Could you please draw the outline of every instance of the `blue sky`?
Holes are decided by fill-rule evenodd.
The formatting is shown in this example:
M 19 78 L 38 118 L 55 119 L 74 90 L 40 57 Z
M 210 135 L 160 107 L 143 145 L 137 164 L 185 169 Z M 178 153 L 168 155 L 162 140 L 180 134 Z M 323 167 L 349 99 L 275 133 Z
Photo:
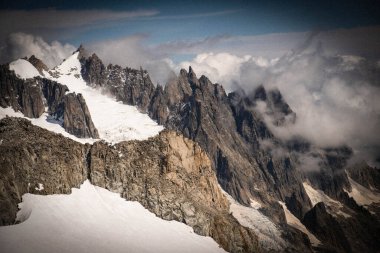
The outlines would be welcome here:
M 99 40 L 119 38 L 133 34 L 148 34 L 150 39 L 145 42 L 153 44 L 179 40 L 192 40 L 219 35 L 254 35 L 274 33 L 300 32 L 314 30 L 321 30 L 376 25 L 380 25 L 380 4 L 376 1 L 367 0 L 357 1 L 294 1 L 211 1 L 207 0 L 181 1 L 154 1 L 150 0 L 134 1 L 31 1 L 27 3 L 20 1 L 1 2 L 0 8 L 4 10 L 28 10 L 55 9 L 61 11 L 74 10 L 78 11 L 89 10 L 109 10 L 115 12 L 129 11 L 130 12 L 146 10 L 156 12 L 146 17 L 123 18 L 113 21 L 105 19 L 79 27 L 61 27 L 60 33 L 50 31 L 59 40 L 77 45 L 78 44 Z M 42 31 L 40 33 L 50 40 L 49 31 Z M 47 22 L 60 22 L 48 16 Z M 20 30 L 15 26 L 16 31 Z
M 105 60 L 122 64 L 129 64 L 133 67 L 144 64 L 148 61 L 167 58 L 171 59 L 175 64 L 193 58 L 200 53 L 209 52 L 227 52 L 242 56 L 246 54 L 255 55 L 258 51 L 263 56 L 273 58 L 295 47 L 315 31 L 330 31 L 345 29 L 353 29 L 357 32 L 349 34 L 340 31 L 338 35 L 325 34 L 323 41 L 334 50 L 367 56 L 380 55 L 378 51 L 380 38 L 380 2 L 375 0 L 295 1 L 246 1 L 242 0 L 228 1 L 195 0 L 189 1 L 155 1 L 151 0 L 129 1 L 112 0 L 106 1 L 69 1 L 65 0 L 51 1 L 16 1 L 1 1 L 0 6 L 0 61 L 5 62 L 30 53 L 36 53 L 30 49 L 20 48 L 19 44 L 27 41 L 16 35 L 20 33 L 34 36 L 34 42 L 40 38 L 50 45 L 54 41 L 77 47 L 81 44 L 97 50 L 101 56 L 108 56 L 105 47 L 111 44 L 119 48 L 120 54 L 131 60 L 127 61 L 114 57 Z M 377 27 L 378 29 L 366 31 L 356 31 L 365 27 Z M 143 58 L 130 51 L 138 51 Z

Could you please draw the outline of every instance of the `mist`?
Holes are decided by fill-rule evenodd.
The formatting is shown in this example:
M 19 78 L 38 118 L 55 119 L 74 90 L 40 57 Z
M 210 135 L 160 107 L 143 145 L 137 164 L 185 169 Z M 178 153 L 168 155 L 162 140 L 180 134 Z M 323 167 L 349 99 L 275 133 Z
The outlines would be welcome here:
M 335 54 L 325 49 L 323 43 L 315 40 L 315 33 L 302 43 L 281 57 L 272 59 L 247 55 L 241 57 L 227 53 L 223 54 L 203 54 L 199 55 L 189 62 L 183 62 L 182 65 L 192 65 L 195 71 L 199 70 L 210 77 L 212 81 L 219 82 L 229 91 L 233 91 L 238 87 L 243 88 L 248 94 L 261 84 L 268 90 L 276 88 L 280 90 L 285 100 L 290 106 L 297 116 L 295 123 L 277 126 L 269 116 L 265 114 L 266 107 L 261 105 L 254 108 L 264 116 L 264 120 L 275 136 L 283 140 L 288 140 L 298 137 L 304 138 L 317 148 L 332 148 L 347 145 L 354 150 L 354 159 L 365 160 L 376 167 L 380 157 L 380 99 L 380 63 L 378 59 L 369 59 L 360 56 Z M 317 162 L 312 156 L 304 159 L 313 168 Z

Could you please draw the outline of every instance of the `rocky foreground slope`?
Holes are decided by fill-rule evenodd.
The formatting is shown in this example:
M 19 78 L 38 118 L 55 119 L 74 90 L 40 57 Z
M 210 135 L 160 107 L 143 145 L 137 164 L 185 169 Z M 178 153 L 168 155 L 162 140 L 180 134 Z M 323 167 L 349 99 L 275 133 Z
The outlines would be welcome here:
M 14 222 L 18 204 L 21 200 L 21 196 L 25 193 L 49 194 L 60 193 L 68 193 L 72 187 L 77 187 L 88 178 L 94 185 L 100 186 L 121 194 L 125 199 L 138 201 L 145 207 L 159 217 L 169 220 L 178 220 L 193 227 L 196 233 L 211 236 L 226 250 L 232 252 L 258 252 L 259 248 L 257 238 L 253 231 L 240 225 L 237 221 L 229 212 L 229 206 L 226 198 L 220 190 L 209 160 L 207 156 L 196 143 L 171 131 L 163 131 L 160 135 L 145 141 L 138 141 L 122 142 L 113 146 L 103 142 L 97 142 L 92 145 L 84 145 L 32 125 L 28 120 L 8 117 L 0 120 L 0 138 L 2 142 L 0 149 L 2 156 L 0 163 L 1 176 L 0 183 L 0 212 L 2 225 L 10 224 Z M 39 189 L 39 184 L 43 184 L 43 191 Z

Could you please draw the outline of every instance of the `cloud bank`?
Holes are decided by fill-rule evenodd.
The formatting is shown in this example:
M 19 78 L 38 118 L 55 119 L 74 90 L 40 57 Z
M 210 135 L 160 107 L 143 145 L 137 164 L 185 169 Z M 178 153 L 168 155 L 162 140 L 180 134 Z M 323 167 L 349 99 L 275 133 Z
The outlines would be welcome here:
M 60 42 L 56 41 L 51 42 L 50 44 L 43 40 L 41 37 L 23 33 L 14 33 L 7 38 L 5 46 L 1 49 L 0 54 L 0 58 L 2 62 L 9 62 L 22 57 L 34 55 L 38 58 L 42 60 L 50 68 L 55 66 L 62 62 L 68 56 L 73 53 L 76 49 L 73 45 L 67 44 L 61 44 Z
M 239 56 L 227 53 L 211 53 L 199 54 L 192 61 L 182 62 L 183 66 L 190 65 L 197 71 L 210 77 L 212 81 L 223 83 L 228 91 L 233 91 L 238 85 L 248 92 L 261 85 L 269 89 L 278 88 L 284 96 L 285 100 L 296 113 L 297 117 L 295 124 L 289 124 L 279 127 L 272 123 L 272 119 L 267 116 L 263 118 L 275 135 L 283 140 L 287 140 L 300 136 L 306 139 L 319 148 L 336 147 L 343 145 L 347 145 L 353 148 L 356 157 L 375 163 L 380 159 L 380 99 L 380 65 L 378 59 L 367 59 L 359 56 L 334 54 L 329 50 L 324 50 L 322 42 L 315 43 L 315 38 L 279 58 L 269 59 L 249 55 Z M 265 112 L 265 108 L 257 107 L 258 111 Z M 307 163 L 316 163 L 312 159 L 308 159 Z
M 102 60 L 106 64 L 112 63 L 113 64 L 117 64 L 123 67 L 128 66 L 128 67 L 137 68 L 141 67 L 147 70 L 153 82 L 156 83 L 165 84 L 174 69 L 173 62 L 167 57 L 167 53 L 155 50 L 145 45 L 145 42 L 149 35 L 141 34 L 140 34 L 130 36 L 113 40 L 101 41 L 88 44 L 85 45 L 86 49 L 91 52 L 95 52 Z

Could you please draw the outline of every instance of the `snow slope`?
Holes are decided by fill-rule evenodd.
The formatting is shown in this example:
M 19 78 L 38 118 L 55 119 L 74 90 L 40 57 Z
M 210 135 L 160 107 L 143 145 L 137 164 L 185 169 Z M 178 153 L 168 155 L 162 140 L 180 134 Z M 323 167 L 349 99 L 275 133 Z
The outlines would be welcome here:
M 141 140 L 157 135 L 163 128 L 154 121 L 146 114 L 139 112 L 136 107 L 127 105 L 116 101 L 115 99 L 102 94 L 100 90 L 87 86 L 81 75 L 81 65 L 78 59 L 78 51 L 64 61 L 62 64 L 52 70 L 53 75 L 48 78 L 66 85 L 71 92 L 81 93 L 85 99 L 93 121 L 95 126 L 98 130 L 100 138 L 112 143 L 134 139 Z
M 230 204 L 230 210 L 229 210 L 232 214 L 238 221 L 241 225 L 253 229 L 257 236 L 258 236 L 260 245 L 264 248 L 270 250 L 279 251 L 283 250 L 286 246 L 286 242 L 281 238 L 281 232 L 274 223 L 270 220 L 258 210 L 260 204 L 254 200 L 251 200 L 255 207 L 247 207 L 240 204 L 233 199 L 230 195 L 220 188 L 227 198 Z
M 9 64 L 9 68 L 15 72 L 16 76 L 22 79 L 32 78 L 36 76 L 40 76 L 39 72 L 38 71 L 29 61 L 23 59 L 19 59 L 15 61 L 14 61 Z
M 339 215 L 343 216 L 343 217 L 347 218 L 351 217 L 351 215 L 343 211 L 343 204 L 338 201 L 333 199 L 326 195 L 323 191 L 314 189 L 309 183 L 305 182 L 304 181 L 303 185 L 306 192 L 308 196 L 311 201 L 314 207 L 317 203 L 322 202 L 324 203 L 326 207 L 328 212 L 334 216 Z
M 201 253 L 226 252 L 211 238 L 198 235 L 194 233 L 192 228 L 184 224 L 174 221 L 165 221 L 155 216 L 137 202 L 126 201 L 117 194 L 109 192 L 105 189 L 91 185 L 89 181 L 85 181 L 78 190 L 73 187 L 71 195 L 47 195 L 47 196 L 28 194 L 23 195 L 23 202 L 19 204 L 20 210 L 17 215 L 17 219 L 23 223 L 10 226 L 0 227 L 0 252 L 15 252 L 19 253 L 28 252 L 48 253 L 71 252 L 86 252 L 97 253 L 110 252 L 114 253 L 123 252 L 133 253 L 162 252 L 168 253 L 175 252 L 197 252 Z
M 0 119 L 4 118 L 7 116 L 14 117 L 18 117 L 28 119 L 32 124 L 56 133 L 61 134 L 64 136 L 74 140 L 75 141 L 85 144 L 85 143 L 89 143 L 91 144 L 97 140 L 97 139 L 88 138 L 88 139 L 83 138 L 79 138 L 65 131 L 65 129 L 56 121 L 50 117 L 47 113 L 43 113 L 39 118 L 30 118 L 26 117 L 20 112 L 16 112 L 10 107 L 4 108 L 0 107 Z
M 279 201 L 279 202 L 282 206 L 285 213 L 286 220 L 289 225 L 301 231 L 306 234 L 309 238 L 310 241 L 313 246 L 316 246 L 322 243 L 305 227 L 297 217 L 296 217 L 289 211 L 284 202 Z
M 94 124 L 98 130 L 100 138 L 108 142 L 113 143 L 130 140 L 143 140 L 158 134 L 164 128 L 154 121 L 146 114 L 139 112 L 137 108 L 133 106 L 126 105 L 102 93 L 101 91 L 88 86 L 81 76 L 81 65 L 78 59 L 78 52 L 72 55 L 61 64 L 49 72 L 44 71 L 44 77 L 58 82 L 67 86 L 71 92 L 81 93 L 85 99 Z M 65 136 L 82 143 L 93 143 L 97 139 L 81 139 L 67 133 L 62 126 L 50 118 L 47 114 L 43 114 L 39 119 L 30 119 L 33 124 L 54 132 L 63 134 Z M 37 69 L 29 62 L 23 59 L 18 59 L 10 64 L 10 69 L 15 71 L 16 75 L 21 79 L 32 78 L 40 75 Z M 0 108 L 0 117 L 5 117 L 6 114 L 17 117 L 24 117 L 22 113 L 16 113 L 10 109 Z
M 348 176 L 349 181 L 352 189 L 350 192 L 346 190 L 344 191 L 357 202 L 357 204 L 361 205 L 365 207 L 370 205 L 373 203 L 380 203 L 380 195 L 378 192 L 377 194 L 369 189 L 356 182 Z

